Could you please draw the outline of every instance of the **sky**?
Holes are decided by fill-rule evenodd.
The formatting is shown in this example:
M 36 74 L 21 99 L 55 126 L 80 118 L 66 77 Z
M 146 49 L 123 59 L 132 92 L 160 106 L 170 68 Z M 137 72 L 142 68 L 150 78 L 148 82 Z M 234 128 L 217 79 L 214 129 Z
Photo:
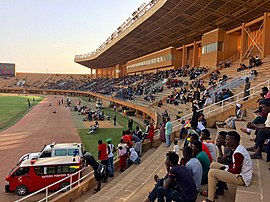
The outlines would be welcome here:
M 96 50 L 125 20 L 129 18 L 138 7 L 145 2 L 150 0 L 57 0 L 0 0 L 0 63 L 16 63 L 16 72 L 57 73 L 70 73 L 74 74 L 89 73 L 89 69 L 74 62 L 74 56 L 78 54 L 85 54 Z

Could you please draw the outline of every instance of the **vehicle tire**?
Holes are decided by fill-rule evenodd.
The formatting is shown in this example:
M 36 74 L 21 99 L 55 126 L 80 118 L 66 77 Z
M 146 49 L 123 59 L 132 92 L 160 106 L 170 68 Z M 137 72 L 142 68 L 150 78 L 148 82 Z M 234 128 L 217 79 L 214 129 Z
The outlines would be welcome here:
M 68 191 L 71 188 L 69 187 L 70 183 L 67 182 L 63 182 L 60 186 L 59 189 L 63 189 L 62 192 L 65 192 Z M 65 188 L 64 190 L 63 188 Z M 66 187 L 66 188 L 65 187 Z
M 15 192 L 20 196 L 22 196 L 28 194 L 29 191 L 27 186 L 23 185 L 19 185 L 16 189 Z

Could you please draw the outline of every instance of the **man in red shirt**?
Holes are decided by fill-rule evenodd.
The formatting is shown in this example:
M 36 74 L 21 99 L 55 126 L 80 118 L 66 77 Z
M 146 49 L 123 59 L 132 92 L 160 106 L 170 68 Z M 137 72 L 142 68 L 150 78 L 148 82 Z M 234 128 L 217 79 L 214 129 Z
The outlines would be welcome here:
M 108 176 L 108 160 L 107 147 L 105 143 L 104 144 L 102 140 L 99 140 L 98 143 L 99 147 L 98 145 L 98 160 L 100 160 L 102 164 L 106 166 L 106 170 L 103 182 L 107 182 Z

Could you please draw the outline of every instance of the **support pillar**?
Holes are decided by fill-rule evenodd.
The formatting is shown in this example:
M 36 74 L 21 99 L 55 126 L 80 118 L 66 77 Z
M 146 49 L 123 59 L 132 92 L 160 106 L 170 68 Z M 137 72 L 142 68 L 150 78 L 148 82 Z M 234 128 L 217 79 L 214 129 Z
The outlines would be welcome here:
M 197 45 L 196 41 L 194 41 L 193 48 L 192 64 L 193 67 L 197 67 L 198 61 L 198 43 Z
M 260 57 L 264 58 L 265 56 L 270 54 L 270 33 L 269 35 L 270 31 L 270 17 L 268 16 L 268 12 L 266 12 L 265 14 L 264 12 L 264 17 L 263 24 L 264 22 L 262 33 L 262 56 Z
M 187 59 L 187 51 L 185 45 L 183 45 L 182 54 L 182 67 L 186 65 Z
M 245 30 L 245 23 L 242 23 L 241 38 L 241 43 L 240 58 L 240 62 L 243 62 L 244 58 L 243 57 L 246 51 L 247 51 L 248 43 L 248 36 Z

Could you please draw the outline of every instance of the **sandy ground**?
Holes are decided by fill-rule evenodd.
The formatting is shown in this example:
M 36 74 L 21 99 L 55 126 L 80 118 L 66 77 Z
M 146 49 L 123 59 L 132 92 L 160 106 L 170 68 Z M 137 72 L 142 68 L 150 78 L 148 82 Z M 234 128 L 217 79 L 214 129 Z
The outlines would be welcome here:
M 80 142 L 80 139 L 73 121 L 69 108 L 64 105 L 57 106 L 57 100 L 64 99 L 66 98 L 62 96 L 46 96 L 43 101 L 36 106 L 25 116 L 13 126 L 4 131 L 0 132 L 0 160 L 1 164 L 0 175 L 1 176 L 0 183 L 0 202 L 6 202 L 13 201 L 19 198 L 15 193 L 5 193 L 4 187 L 5 183 L 5 177 L 16 164 L 21 156 L 30 152 L 38 152 L 43 148 L 44 144 L 48 144 L 54 142 L 58 143 L 62 142 Z M 57 113 L 52 113 L 55 109 Z M 52 106 L 48 105 L 52 102 Z

